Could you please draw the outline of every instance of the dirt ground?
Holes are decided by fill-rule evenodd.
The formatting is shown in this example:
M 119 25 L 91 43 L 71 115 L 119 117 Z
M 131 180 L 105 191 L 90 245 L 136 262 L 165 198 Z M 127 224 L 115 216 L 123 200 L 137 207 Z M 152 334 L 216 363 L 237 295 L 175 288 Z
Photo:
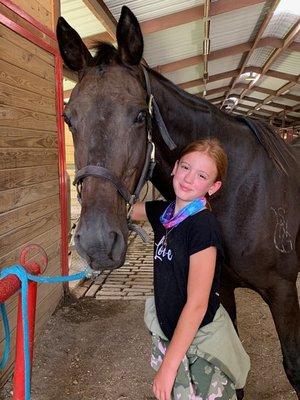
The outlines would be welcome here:
M 36 346 L 32 386 L 32 400 L 152 400 L 151 385 L 153 374 L 148 364 L 150 339 L 143 323 L 143 301 L 129 301 L 119 300 L 101 301 L 93 299 L 84 299 L 61 306 L 47 324 L 43 332 L 39 335 Z M 255 293 L 243 289 L 237 292 L 239 325 L 241 338 L 251 358 L 252 367 L 245 391 L 245 400 L 298 400 L 286 378 L 282 366 L 278 339 L 267 307 Z M 0 398 L 6 400 L 11 398 L 9 384 L 0 393 Z

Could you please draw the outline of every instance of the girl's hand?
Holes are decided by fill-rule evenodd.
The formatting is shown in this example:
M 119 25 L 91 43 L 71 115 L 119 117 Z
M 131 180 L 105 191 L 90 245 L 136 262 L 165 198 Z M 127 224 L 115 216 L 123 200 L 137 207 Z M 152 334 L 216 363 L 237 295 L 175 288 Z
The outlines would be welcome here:
M 159 370 L 156 374 L 153 383 L 153 392 L 157 400 L 171 400 L 171 394 L 176 376 L 177 372 L 178 371 L 173 371 L 169 368 L 164 367 L 163 363 Z

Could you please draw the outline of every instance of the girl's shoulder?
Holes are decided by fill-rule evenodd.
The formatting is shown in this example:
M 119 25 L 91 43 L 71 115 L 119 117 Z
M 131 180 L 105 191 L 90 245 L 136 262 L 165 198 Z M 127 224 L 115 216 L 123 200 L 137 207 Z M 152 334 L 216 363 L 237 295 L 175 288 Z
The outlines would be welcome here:
M 187 235 L 189 246 L 189 254 L 191 255 L 199 251 L 211 246 L 215 246 L 223 256 L 223 243 L 221 231 L 217 220 L 215 216 L 211 211 L 206 209 L 198 213 L 193 215 L 191 220 L 187 229 Z
M 214 237 L 217 241 L 221 240 L 221 230 L 219 224 L 215 215 L 210 210 L 206 209 L 202 211 L 193 215 L 190 220 L 187 227 L 188 233 L 187 231 L 189 237 L 196 237 L 199 239 L 201 238 L 204 242 L 208 238 Z
M 145 202 L 145 209 L 147 217 L 152 226 L 158 223 L 159 222 L 159 218 L 163 213 L 170 203 L 166 201 L 160 200 L 156 200 L 154 201 L 149 201 Z

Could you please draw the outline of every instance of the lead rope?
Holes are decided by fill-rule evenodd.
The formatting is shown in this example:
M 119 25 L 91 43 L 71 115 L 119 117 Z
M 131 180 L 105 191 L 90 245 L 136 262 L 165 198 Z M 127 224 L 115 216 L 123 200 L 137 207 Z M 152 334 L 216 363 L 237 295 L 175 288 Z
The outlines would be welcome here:
M 30 400 L 31 385 L 30 384 L 30 375 L 31 367 L 30 363 L 29 340 L 28 313 L 28 282 L 33 281 L 39 283 L 60 283 L 78 280 L 85 278 L 90 278 L 99 274 L 99 272 L 93 271 L 88 265 L 85 270 L 79 273 L 67 276 L 37 276 L 29 274 L 23 266 L 17 264 L 6 268 L 0 271 L 0 280 L 10 275 L 14 275 L 17 276 L 21 283 L 22 320 L 24 357 L 24 379 L 25 385 L 24 389 L 25 395 L 25 400 Z M 9 323 L 5 306 L 2 302 L 1 304 L 0 311 L 1 312 L 5 335 L 5 345 L 3 355 L 0 364 L 0 369 L 4 369 L 7 363 L 10 351 L 10 334 Z

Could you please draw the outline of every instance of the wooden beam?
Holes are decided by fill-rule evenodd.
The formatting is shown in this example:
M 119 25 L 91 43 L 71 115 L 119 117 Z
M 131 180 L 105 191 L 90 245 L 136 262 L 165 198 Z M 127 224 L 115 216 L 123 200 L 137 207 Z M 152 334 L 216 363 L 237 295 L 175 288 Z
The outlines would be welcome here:
M 61 16 L 61 1 L 59 0 L 56 0 L 52 1 L 52 27 L 53 31 L 55 31 L 57 22 L 59 16 Z
M 107 32 L 103 32 L 101 33 L 83 38 L 83 41 L 88 48 L 90 49 L 94 47 L 98 42 L 105 42 L 114 43 L 116 39 Z
M 105 1 L 99 0 L 83 0 L 84 3 L 101 23 L 112 38 L 116 39 L 116 30 L 117 22 L 116 20 L 104 2 Z
M 299 111 L 300 113 L 300 104 L 296 104 L 298 105 L 293 106 L 293 110 L 294 112 L 298 112 Z
M 221 96 L 213 99 L 208 99 L 208 101 L 214 104 L 222 101 L 224 97 L 225 96 Z
M 206 96 L 206 97 L 218 93 L 225 91 L 230 87 L 228 86 L 222 86 L 224 87 L 219 87 L 214 89 L 208 90 L 207 89 Z M 200 93 L 196 94 L 200 97 L 201 97 L 202 93 L 201 91 Z
M 74 82 L 77 82 L 78 80 L 78 76 L 77 72 L 71 70 L 64 65 L 63 68 L 63 76 L 68 79 Z
M 153 68 L 157 71 L 162 74 L 173 72 L 190 66 L 197 65 L 201 64 L 203 61 L 203 54 L 191 57 L 190 57 L 180 60 L 162 65 L 158 65 Z
M 202 19 L 204 14 L 204 5 L 193 7 L 188 9 L 163 16 L 146 21 L 140 22 L 141 29 L 143 34 L 148 34 L 156 32 L 174 27 Z
M 228 71 L 210 76 L 209 82 L 212 82 L 228 78 L 233 77 L 237 70 L 230 70 L 232 71 Z M 191 87 L 198 86 L 203 84 L 203 80 L 201 78 L 199 79 L 198 79 L 186 82 L 178 85 L 180 87 L 183 89 L 186 89 Z
M 288 50 L 299 52 L 300 52 L 300 42 L 293 42 L 293 44 L 292 42 L 288 48 Z
M 298 76 L 296 75 L 289 74 L 273 70 L 268 70 L 263 74 L 267 76 L 276 78 L 293 82 L 297 82 L 298 78 Z

